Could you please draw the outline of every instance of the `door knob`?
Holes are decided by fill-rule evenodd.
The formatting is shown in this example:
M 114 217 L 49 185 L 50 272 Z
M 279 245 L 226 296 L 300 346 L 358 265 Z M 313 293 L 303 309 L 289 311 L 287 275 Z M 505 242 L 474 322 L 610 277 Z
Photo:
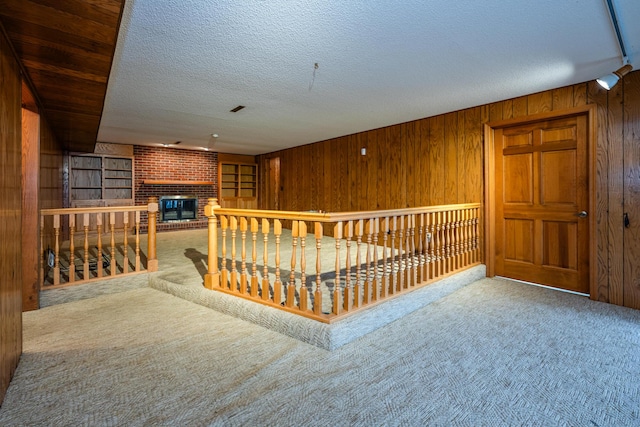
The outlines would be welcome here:
M 586 218 L 588 215 L 587 211 L 583 211 L 585 210 L 581 211 L 581 212 L 574 214 L 580 218 Z

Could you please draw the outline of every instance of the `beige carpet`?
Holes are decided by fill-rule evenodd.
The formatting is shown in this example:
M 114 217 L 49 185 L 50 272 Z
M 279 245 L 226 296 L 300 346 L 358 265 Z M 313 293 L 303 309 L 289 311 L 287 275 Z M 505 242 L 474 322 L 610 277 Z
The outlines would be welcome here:
M 583 297 L 507 281 L 485 279 L 465 287 L 374 332 L 330 352 L 152 289 L 144 288 L 54 306 L 24 314 L 24 354 L 0 411 L 1 426 L 219 425 L 223 426 L 432 425 L 528 425 L 631 426 L 640 424 L 640 312 L 590 301 Z

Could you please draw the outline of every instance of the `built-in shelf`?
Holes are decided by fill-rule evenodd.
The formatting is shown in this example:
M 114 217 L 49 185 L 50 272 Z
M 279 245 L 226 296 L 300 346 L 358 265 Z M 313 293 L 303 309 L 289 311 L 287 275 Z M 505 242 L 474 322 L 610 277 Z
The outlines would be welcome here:
M 123 205 L 131 205 L 134 201 L 134 191 L 133 186 L 134 166 L 132 156 L 122 156 L 91 153 L 70 153 L 69 158 L 69 206 L 73 207 Z
M 204 181 L 182 180 L 164 180 L 146 179 L 141 182 L 147 185 L 214 185 L 214 181 Z

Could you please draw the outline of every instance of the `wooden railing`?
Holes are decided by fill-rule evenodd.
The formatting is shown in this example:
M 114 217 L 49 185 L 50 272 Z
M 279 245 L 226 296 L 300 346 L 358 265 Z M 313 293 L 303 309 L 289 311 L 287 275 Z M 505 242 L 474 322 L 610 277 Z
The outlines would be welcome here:
M 137 206 L 46 209 L 41 210 L 40 225 L 41 229 L 40 247 L 41 251 L 40 274 L 42 281 L 42 289 L 50 289 L 83 283 L 90 281 L 131 274 L 157 271 L 158 263 L 156 252 L 156 224 L 158 208 L 157 198 L 150 198 L 147 205 Z M 140 226 L 141 212 L 148 212 L 147 254 L 141 252 L 140 237 Z
M 206 288 L 231 294 L 327 323 L 361 309 L 415 289 L 480 263 L 479 220 L 480 204 L 466 204 L 377 211 L 336 213 L 293 212 L 220 208 L 216 199 L 210 199 L 204 213 L 208 218 L 208 272 L 203 280 Z M 291 227 L 290 235 L 282 232 L 285 223 Z M 262 252 L 258 247 L 258 240 L 262 240 Z M 331 269 L 325 269 L 323 264 L 331 264 Z M 284 264 L 281 259 L 291 259 Z

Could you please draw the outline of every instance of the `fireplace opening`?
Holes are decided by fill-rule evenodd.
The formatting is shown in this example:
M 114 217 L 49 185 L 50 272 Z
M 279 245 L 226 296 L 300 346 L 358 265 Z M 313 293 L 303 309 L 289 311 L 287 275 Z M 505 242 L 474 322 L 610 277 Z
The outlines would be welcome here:
M 190 195 L 175 195 L 171 196 L 164 196 L 160 197 L 160 221 L 165 222 L 186 221 L 197 220 L 198 200 L 196 196 Z

